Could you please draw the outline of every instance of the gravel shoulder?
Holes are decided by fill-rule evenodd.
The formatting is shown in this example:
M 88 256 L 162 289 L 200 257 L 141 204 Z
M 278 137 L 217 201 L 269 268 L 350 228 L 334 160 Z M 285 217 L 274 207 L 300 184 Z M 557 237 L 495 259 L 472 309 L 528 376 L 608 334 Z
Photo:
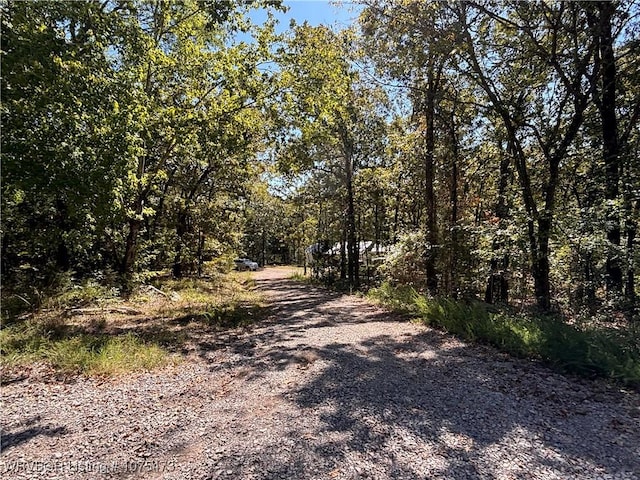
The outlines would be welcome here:
M 531 361 L 514 359 L 489 348 L 469 345 L 441 332 L 407 322 L 364 300 L 288 280 L 290 270 L 270 268 L 255 273 L 257 286 L 272 300 L 270 317 L 256 326 L 214 334 L 205 331 L 197 349 L 181 365 L 109 380 L 81 377 L 63 383 L 34 375 L 7 381 L 2 387 L 0 478 L 318 479 L 640 479 L 640 395 L 600 382 L 559 375 Z

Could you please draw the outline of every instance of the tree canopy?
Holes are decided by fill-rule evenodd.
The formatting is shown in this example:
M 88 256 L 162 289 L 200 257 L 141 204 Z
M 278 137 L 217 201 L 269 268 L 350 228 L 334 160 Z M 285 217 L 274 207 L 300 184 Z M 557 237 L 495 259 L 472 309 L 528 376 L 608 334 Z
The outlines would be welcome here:
M 206 262 L 247 255 L 261 262 L 313 262 L 316 274 L 351 288 L 364 288 L 384 280 L 409 284 L 434 296 L 482 299 L 490 303 L 535 304 L 540 310 L 609 308 L 637 314 L 638 224 L 640 217 L 640 76 L 639 4 L 632 0 L 588 2 L 459 2 L 398 0 L 362 1 L 358 22 L 344 29 L 293 23 L 279 35 L 272 17 L 263 26 L 250 23 L 251 9 L 283 9 L 280 1 L 225 2 L 211 1 L 107 0 L 74 2 L 10 1 L 2 3 L 2 278 L 10 288 L 52 289 L 68 278 L 116 278 L 124 293 L 131 289 L 144 271 L 167 269 L 175 277 L 202 273 Z

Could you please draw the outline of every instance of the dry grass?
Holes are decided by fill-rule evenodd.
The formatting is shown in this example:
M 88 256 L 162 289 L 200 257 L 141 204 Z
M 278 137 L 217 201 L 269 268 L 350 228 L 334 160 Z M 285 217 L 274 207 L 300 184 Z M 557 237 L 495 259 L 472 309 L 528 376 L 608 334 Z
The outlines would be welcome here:
M 147 370 L 178 362 L 186 355 L 210 344 L 210 336 L 220 330 L 247 326 L 263 315 L 267 307 L 264 298 L 255 289 L 255 285 L 249 273 L 232 273 L 207 279 L 156 280 L 153 286 L 142 286 L 138 292 L 125 301 L 92 286 L 89 291 L 76 288 L 44 303 L 45 307 L 7 322 L 0 332 L 1 363 L 3 367 L 16 368 L 35 362 L 46 362 L 58 372 L 115 375 L 137 370 Z

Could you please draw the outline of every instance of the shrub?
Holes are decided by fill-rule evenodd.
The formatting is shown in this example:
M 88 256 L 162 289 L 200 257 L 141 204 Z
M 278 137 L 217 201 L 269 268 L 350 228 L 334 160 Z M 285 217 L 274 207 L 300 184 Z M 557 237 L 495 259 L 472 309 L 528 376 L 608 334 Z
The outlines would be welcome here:
M 380 267 L 378 271 L 382 275 L 384 280 L 389 282 L 394 285 L 405 285 L 409 286 L 420 285 L 423 283 L 424 275 L 424 262 L 427 246 L 422 232 L 410 232 L 401 236 L 399 240 L 393 247 Z
M 416 302 L 419 296 L 414 288 L 406 285 L 392 286 L 389 281 L 384 281 L 380 287 L 370 289 L 367 295 L 397 311 L 405 313 L 417 313 L 418 306 Z

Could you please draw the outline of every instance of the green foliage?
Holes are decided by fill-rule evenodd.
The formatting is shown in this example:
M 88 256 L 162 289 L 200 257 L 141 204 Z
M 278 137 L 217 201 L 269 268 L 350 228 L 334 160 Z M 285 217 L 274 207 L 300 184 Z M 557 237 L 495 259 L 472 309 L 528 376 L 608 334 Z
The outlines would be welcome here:
M 325 25 L 313 26 L 306 23 L 293 26 L 284 50 L 279 55 L 282 71 L 284 117 L 286 123 L 278 151 L 278 168 L 287 175 L 302 175 L 309 190 L 305 195 L 305 187 L 296 192 L 300 197 L 312 197 L 320 212 L 313 212 L 316 221 L 308 221 L 309 215 L 301 214 L 295 223 L 306 226 L 316 224 L 315 235 L 299 230 L 293 238 L 308 238 L 307 244 L 342 239 L 347 245 L 339 281 L 335 283 L 346 283 L 349 288 L 356 287 L 358 263 L 356 256 L 356 220 L 366 209 L 356 196 L 360 189 L 357 180 L 363 170 L 380 164 L 384 146 L 388 98 L 383 88 L 363 81 L 354 65 L 357 60 L 357 50 L 353 48 L 356 34 L 350 28 L 336 33 Z M 315 270 L 334 281 L 334 272 L 320 272 L 326 265 Z M 324 199 L 328 200 L 330 207 L 326 209 Z M 325 216 L 324 221 L 320 221 L 318 216 Z
M 367 293 L 369 297 L 378 301 L 396 311 L 400 311 L 404 313 L 417 313 L 416 301 L 419 295 L 415 288 L 409 285 L 404 285 L 392 286 L 391 282 L 385 281 L 378 287 L 370 289 Z
M 170 363 L 176 360 L 170 358 L 165 350 L 156 345 L 149 345 L 130 334 L 117 337 L 100 337 L 82 336 L 58 342 L 52 345 L 45 358 L 53 367 L 66 372 L 81 372 L 94 375 L 114 375 L 139 370 L 150 370 Z
M 42 303 L 42 307 L 46 309 L 64 309 L 84 306 L 95 302 L 99 299 L 100 302 L 105 303 L 116 298 L 120 292 L 115 288 L 102 285 L 92 280 L 86 280 L 79 284 L 68 283 L 59 293 L 47 297 Z
M 349 289 L 349 285 L 343 280 L 337 279 L 332 275 L 318 276 L 311 274 L 311 269 L 306 276 L 300 272 L 294 272 L 289 278 L 295 281 L 314 286 L 321 286 L 336 291 L 354 293 Z
M 227 254 L 217 257 L 210 261 L 205 263 L 205 271 L 210 272 L 214 274 L 225 274 L 230 272 L 234 267 L 234 261 L 235 255 Z
M 632 2 L 593 4 L 526 4 L 508 1 L 502 3 L 392 2 L 364 7 L 360 17 L 364 47 L 377 72 L 388 83 L 401 84 L 410 92 L 404 99 L 412 109 L 393 125 L 402 128 L 404 137 L 390 136 L 388 152 L 392 165 L 396 209 L 385 219 L 396 237 L 402 230 L 427 230 L 438 243 L 434 277 L 440 285 L 439 295 L 468 295 L 496 297 L 495 285 L 513 301 L 528 304 L 533 296 L 541 309 L 564 308 L 578 309 L 585 304 L 594 309 L 605 302 L 620 305 L 621 279 L 616 279 L 618 293 L 612 291 L 612 264 L 625 263 L 627 279 L 624 294 L 630 302 L 637 301 L 637 249 L 635 241 L 640 209 L 634 181 L 618 178 L 621 172 L 636 172 L 637 157 L 636 116 L 621 112 L 637 112 L 638 101 L 630 101 L 626 88 L 618 88 L 603 106 L 603 91 L 621 83 L 637 91 L 637 67 L 627 54 L 638 49 L 637 32 L 638 16 L 626 14 Z M 603 48 L 597 24 L 607 12 L 616 28 L 615 38 L 609 38 L 616 46 L 607 69 L 605 58 L 594 53 Z M 433 162 L 437 171 L 432 179 L 423 160 L 432 158 L 421 139 L 430 126 L 425 114 L 427 106 L 435 108 Z M 619 151 L 611 155 L 616 146 L 603 140 L 603 131 L 615 129 L 618 121 Z M 601 117 L 603 107 L 614 117 L 605 122 Z M 433 186 L 435 202 L 425 196 Z M 605 82 L 601 75 L 617 76 Z M 433 222 L 433 203 L 438 221 Z
M 206 324 L 218 328 L 227 329 L 231 328 L 246 327 L 254 323 L 262 314 L 265 307 L 258 304 L 254 304 L 245 302 L 241 302 L 237 300 L 232 301 L 219 305 L 215 305 L 203 314 L 204 319 Z
M 294 272 L 289 278 L 295 281 L 302 282 L 306 282 L 311 278 L 307 276 L 300 272 Z
M 378 270 L 384 279 L 390 282 L 394 285 L 401 285 L 420 289 L 424 283 L 424 273 L 425 257 L 428 246 L 426 244 L 423 232 L 410 232 L 400 236 L 399 240 L 394 245 L 391 251 L 385 258 L 384 262 Z
M 195 1 L 159 2 L 145 0 L 138 2 L 5 2 L 2 6 L 3 63 L 2 92 L 2 198 L 2 281 L 20 290 L 32 285 L 41 290 L 50 290 L 63 274 L 70 272 L 80 277 L 108 268 L 123 274 L 124 291 L 133 290 L 136 270 L 164 268 L 173 262 L 175 275 L 201 272 L 205 260 L 237 248 L 243 219 L 237 214 L 246 186 L 256 179 L 262 169 L 253 161 L 268 134 L 267 106 L 273 89 L 271 76 L 258 68 L 272 54 L 266 46 L 274 39 L 271 21 L 258 29 L 243 17 L 249 7 L 279 7 L 279 2 L 240 4 Z M 256 43 L 232 41 L 238 29 L 256 36 Z
M 361 263 L 354 246 L 363 240 L 396 247 L 381 270 L 388 282 L 420 288 L 430 279 L 440 295 L 482 297 L 525 306 L 536 300 L 544 309 L 587 310 L 611 316 L 624 307 L 628 318 L 637 317 L 640 203 L 638 195 L 640 136 L 638 132 L 638 16 L 626 14 L 632 3 L 549 3 L 387 2 L 363 7 L 358 27 L 337 31 L 323 25 L 295 24 L 279 36 L 271 19 L 261 26 L 250 25 L 249 8 L 281 8 L 280 1 L 235 2 L 138 0 L 32 2 L 2 1 L 2 119 L 2 242 L 3 321 L 44 304 L 57 308 L 85 302 L 115 285 L 129 294 L 151 271 L 170 270 L 175 277 L 228 270 L 233 255 L 248 255 L 259 261 L 307 262 L 306 248 L 314 243 L 351 245 L 321 267 L 335 286 L 376 277 L 373 267 Z M 602 113 L 605 89 L 614 94 L 605 103 L 617 123 L 617 147 L 605 143 Z M 614 27 L 613 58 L 605 60 L 599 22 L 606 10 Z M 70 284 L 84 282 L 84 287 L 70 294 Z M 615 82 L 604 82 L 604 71 L 615 74 Z M 625 274 L 612 283 L 611 271 Z
M 471 341 L 489 344 L 501 350 L 517 356 L 539 359 L 563 371 L 586 376 L 596 376 L 612 378 L 633 386 L 640 386 L 640 330 L 633 326 L 625 330 L 601 327 L 569 325 L 559 317 L 518 314 L 507 309 L 499 310 L 477 301 L 464 302 L 446 298 L 433 298 L 417 294 L 413 289 L 406 287 L 396 288 L 385 282 L 380 288 L 371 290 L 369 296 L 394 309 L 416 315 L 421 322 L 447 331 Z
M 102 10 L 96 2 L 5 2 L 2 7 L 3 65 L 2 88 L 2 123 L 3 279 L 28 285 L 51 286 L 58 272 L 73 267 L 86 272 L 99 265 L 102 259 L 94 248 L 106 223 L 110 220 L 112 196 L 117 176 L 123 172 L 124 161 L 114 153 L 127 148 L 123 141 L 127 124 L 114 109 L 115 98 L 124 92 L 104 53 L 111 39 L 122 34 L 121 18 Z

